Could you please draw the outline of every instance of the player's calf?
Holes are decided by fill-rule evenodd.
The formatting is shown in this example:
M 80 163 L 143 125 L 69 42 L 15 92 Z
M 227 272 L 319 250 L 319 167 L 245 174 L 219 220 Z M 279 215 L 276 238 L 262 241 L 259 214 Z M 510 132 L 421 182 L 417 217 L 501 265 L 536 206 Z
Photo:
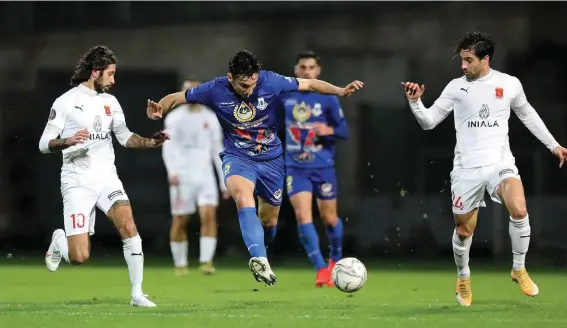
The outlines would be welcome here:
M 90 256 L 90 241 L 88 233 L 83 234 L 68 236 L 67 238 L 69 257 L 69 262 L 74 265 L 78 265 L 82 264 L 88 260 Z
M 470 278 L 469 257 L 473 234 L 476 227 L 478 209 L 476 209 L 464 214 L 454 214 L 455 222 L 455 229 L 452 238 L 452 245 L 454 256 L 454 258 L 460 280 L 465 281 Z
M 264 239 L 266 247 L 274 240 L 277 233 L 277 228 L 280 206 L 273 206 L 268 203 L 264 201 L 260 198 L 259 209 L 259 218 L 264 228 Z
M 216 250 L 217 240 L 216 206 L 210 205 L 204 205 L 199 207 L 199 211 L 201 220 L 200 243 L 200 255 L 199 259 L 201 271 L 206 275 L 213 274 L 216 270 L 213 264 L 213 258 Z
M 131 207 L 129 201 L 125 200 L 116 200 L 106 214 L 114 223 L 122 238 L 123 244 L 123 252 L 127 264 L 132 287 L 131 293 L 132 297 L 132 305 L 145 306 L 150 306 L 143 304 L 148 304 L 142 291 L 143 269 L 144 258 L 142 248 L 142 241 L 137 231 L 134 221 Z
M 176 275 L 181 276 L 187 275 L 188 257 L 188 248 L 187 227 L 189 219 L 189 215 L 173 215 L 171 228 L 170 229 L 170 247 L 173 259 L 174 265 L 176 268 Z
M 342 258 L 343 228 L 342 220 L 337 216 L 337 203 L 336 199 L 325 199 L 327 200 L 318 199 L 319 211 L 321 215 L 322 219 L 325 224 L 325 230 L 329 240 L 330 262 L 336 263 Z

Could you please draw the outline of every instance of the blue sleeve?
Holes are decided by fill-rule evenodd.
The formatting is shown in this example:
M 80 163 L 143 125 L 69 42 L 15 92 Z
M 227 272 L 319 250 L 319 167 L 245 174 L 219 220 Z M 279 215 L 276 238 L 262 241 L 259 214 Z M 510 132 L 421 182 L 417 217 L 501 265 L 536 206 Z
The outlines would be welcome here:
M 289 77 L 278 74 L 270 71 L 266 71 L 266 75 L 269 82 L 274 88 L 277 95 L 283 93 L 297 91 L 299 86 L 298 80 L 294 77 Z
M 331 96 L 329 104 L 329 114 L 328 118 L 329 122 L 329 125 L 333 126 L 334 130 L 334 137 L 341 139 L 347 139 L 349 136 L 349 132 L 347 124 L 341 107 L 337 97 L 335 96 Z
M 213 108 L 210 101 L 211 97 L 214 87 L 214 81 L 209 81 L 198 86 L 194 88 L 188 89 L 185 93 L 185 99 L 187 103 L 194 103 L 201 104 L 208 107 Z

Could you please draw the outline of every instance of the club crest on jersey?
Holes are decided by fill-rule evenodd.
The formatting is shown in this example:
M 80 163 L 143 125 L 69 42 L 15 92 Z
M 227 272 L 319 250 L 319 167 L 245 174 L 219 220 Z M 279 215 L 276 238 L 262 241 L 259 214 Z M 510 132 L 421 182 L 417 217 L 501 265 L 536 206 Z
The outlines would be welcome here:
M 273 195 L 276 200 L 277 200 L 281 199 L 282 193 L 282 189 L 279 189 L 275 191 Z
M 295 120 L 299 122 L 303 122 L 308 120 L 311 116 L 311 107 L 304 102 L 301 102 L 301 103 L 294 106 L 292 112 L 292 114 Z
M 109 116 L 113 115 L 112 114 L 111 111 L 110 106 L 106 105 L 104 107 L 106 115 Z
M 322 105 L 319 103 L 315 103 L 312 112 L 313 116 L 318 117 L 322 114 Z
M 500 99 L 504 97 L 504 92 L 503 88 L 496 88 L 495 90 L 495 94 L 496 98 L 499 98 Z
M 258 102 L 256 106 L 257 109 L 260 110 L 265 110 L 267 108 L 268 104 L 269 103 L 266 103 L 264 98 L 263 97 L 259 97 L 261 98 L 258 98 Z
M 256 113 L 256 110 L 254 106 L 250 106 L 245 103 L 246 102 L 241 102 L 241 104 L 234 107 L 234 116 L 237 121 L 242 122 L 242 123 L 251 121 L 255 117 Z
M 330 183 L 325 183 L 321 185 L 321 193 L 326 196 L 329 196 L 333 194 L 333 185 Z
M 479 117 L 484 120 L 489 118 L 490 114 L 490 112 L 489 107 L 485 104 L 483 104 L 479 112 Z

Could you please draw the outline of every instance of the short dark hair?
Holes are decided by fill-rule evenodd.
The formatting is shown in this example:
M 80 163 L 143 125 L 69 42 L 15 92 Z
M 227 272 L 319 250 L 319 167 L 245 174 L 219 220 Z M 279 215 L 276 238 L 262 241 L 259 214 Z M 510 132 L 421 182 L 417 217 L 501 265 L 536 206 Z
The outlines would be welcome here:
M 255 73 L 259 73 L 262 68 L 262 65 L 255 55 L 255 54 L 247 50 L 241 50 L 232 57 L 229 62 L 229 71 L 233 78 L 250 77 Z
M 489 61 L 492 61 L 494 53 L 494 48 L 495 48 L 493 40 L 490 36 L 483 32 L 470 32 L 463 36 L 459 41 L 457 46 L 454 51 L 454 54 L 457 55 L 463 50 L 472 50 L 476 56 L 480 59 L 482 59 L 487 56 L 489 57 Z
M 318 66 L 319 64 L 320 58 L 314 51 L 306 50 L 308 51 L 303 51 L 298 53 L 296 57 L 296 64 L 302 59 L 315 59 L 315 60 Z
M 79 61 L 70 79 L 70 83 L 72 86 L 76 86 L 88 80 L 93 70 L 105 70 L 109 65 L 117 63 L 117 59 L 113 51 L 103 45 L 99 45 L 93 47 L 86 52 Z

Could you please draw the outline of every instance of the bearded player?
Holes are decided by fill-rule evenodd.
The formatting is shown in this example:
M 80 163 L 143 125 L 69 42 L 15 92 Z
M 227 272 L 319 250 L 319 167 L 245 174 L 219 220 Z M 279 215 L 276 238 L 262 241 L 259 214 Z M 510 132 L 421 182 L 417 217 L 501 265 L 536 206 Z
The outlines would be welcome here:
M 300 90 L 340 96 L 348 96 L 364 86 L 360 81 L 352 82 L 344 88 L 337 87 L 326 82 L 314 79 L 299 79 L 280 75 L 270 71 L 262 70 L 261 64 L 253 53 L 245 50 L 237 53 L 229 60 L 229 74 L 183 92 L 171 94 L 161 99 L 158 104 L 148 99 L 147 115 L 152 119 L 159 119 L 173 107 L 186 103 L 197 103 L 209 107 L 216 113 L 224 133 L 224 151 L 220 154 L 223 162 L 225 184 L 230 194 L 236 202 L 241 230 L 245 244 L 250 254 L 249 267 L 257 281 L 273 285 L 277 280 L 267 259 L 263 225 L 267 230 L 267 234 L 272 240 L 276 233 L 278 216 L 282 199 L 282 189 L 284 182 L 284 166 L 281 143 L 276 133 L 277 122 L 276 111 L 280 108 L 277 98 L 280 94 Z M 258 196 L 259 207 L 257 216 L 255 196 Z
M 61 189 L 63 200 L 64 230 L 58 229 L 54 231 L 51 242 L 44 261 L 49 271 L 56 271 L 62 259 L 74 265 L 80 265 L 90 257 L 90 237 L 94 234 L 96 206 L 115 224 L 123 243 L 123 251 L 131 282 L 131 306 L 152 307 L 156 306 L 142 291 L 144 256 L 142 249 L 142 240 L 139 235 L 135 224 L 129 199 L 117 174 L 111 132 L 122 146 L 127 148 L 144 149 L 160 147 L 167 138 L 167 134 L 157 133 L 153 138 L 144 138 L 132 133 L 126 125 L 124 112 L 116 98 L 107 93 L 115 82 L 116 67 L 117 59 L 113 52 L 105 46 L 94 46 L 81 58 L 71 79 L 72 88 L 55 100 L 44 131 L 39 142 L 39 149 L 44 154 L 61 152 L 63 160 L 61 171 Z
M 335 263 L 342 258 L 343 224 L 337 213 L 337 183 L 335 170 L 334 149 L 336 139 L 346 139 L 348 135 L 348 128 L 337 97 L 310 92 L 296 91 L 280 95 L 282 103 L 285 108 L 286 137 L 285 154 L 286 178 L 286 189 L 295 213 L 300 240 L 316 271 L 315 286 L 320 287 L 327 285 L 332 286 L 331 272 Z M 321 71 L 318 55 L 311 51 L 299 53 L 296 59 L 295 73 L 298 78 L 307 79 L 317 79 Z M 320 249 L 318 234 L 314 225 L 312 212 L 313 194 L 315 195 L 319 213 L 325 225 L 325 230 L 329 240 L 330 258 L 327 266 Z
M 452 80 L 446 87 L 431 108 L 425 108 L 420 99 L 425 87 L 412 82 L 402 82 L 412 111 L 423 129 L 429 130 L 435 127 L 454 110 L 454 116 L 457 141 L 455 149 L 455 156 L 451 175 L 452 207 L 456 225 L 452 240 L 454 256 L 458 272 L 456 291 L 456 299 L 461 306 L 470 306 L 472 302 L 472 294 L 469 264 L 469 253 L 480 207 L 485 207 L 484 195 L 487 191 L 493 201 L 504 204 L 510 216 L 509 233 L 511 240 L 513 260 L 511 275 L 513 281 L 519 285 L 522 292 L 529 296 L 536 296 L 539 292 L 538 287 L 529 276 L 525 267 L 525 261 L 529 246 L 531 231 L 523 186 L 508 141 L 508 122 L 511 108 L 527 128 L 535 136 L 560 160 L 561 168 L 567 156 L 567 150 L 558 144 L 532 106 L 528 102 L 521 83 L 517 78 L 491 68 L 494 52 L 494 44 L 491 37 L 481 32 L 473 32 L 465 35 L 457 45 L 455 52 L 461 59 L 461 67 L 465 76 Z

